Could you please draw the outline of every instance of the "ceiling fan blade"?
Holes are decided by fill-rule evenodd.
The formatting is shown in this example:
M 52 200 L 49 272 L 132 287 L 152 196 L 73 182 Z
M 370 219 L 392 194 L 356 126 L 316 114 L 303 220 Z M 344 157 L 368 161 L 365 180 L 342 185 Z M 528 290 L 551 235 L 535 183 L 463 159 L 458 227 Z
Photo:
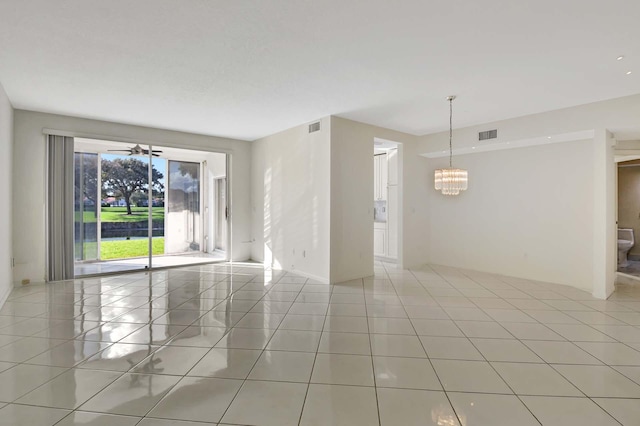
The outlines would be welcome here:
M 145 156 L 149 155 L 149 150 L 141 148 L 138 144 L 134 147 L 129 149 L 115 150 L 108 150 L 106 151 L 113 152 L 124 152 L 128 153 L 129 156 L 134 155 L 145 155 Z M 153 156 L 159 157 L 159 155 L 158 154 L 164 152 L 161 150 L 152 150 L 151 152 Z

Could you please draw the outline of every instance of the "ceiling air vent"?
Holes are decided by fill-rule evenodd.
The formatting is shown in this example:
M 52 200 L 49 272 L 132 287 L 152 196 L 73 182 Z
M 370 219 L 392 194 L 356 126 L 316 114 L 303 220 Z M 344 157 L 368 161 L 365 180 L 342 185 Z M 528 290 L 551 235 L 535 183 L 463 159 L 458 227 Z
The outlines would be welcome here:
M 309 125 L 309 133 L 311 133 L 316 132 L 320 130 L 320 121 L 313 123 Z
M 495 130 L 491 130 L 480 132 L 478 133 L 479 141 L 481 141 L 491 139 L 496 139 L 497 137 L 497 129 L 493 129 Z

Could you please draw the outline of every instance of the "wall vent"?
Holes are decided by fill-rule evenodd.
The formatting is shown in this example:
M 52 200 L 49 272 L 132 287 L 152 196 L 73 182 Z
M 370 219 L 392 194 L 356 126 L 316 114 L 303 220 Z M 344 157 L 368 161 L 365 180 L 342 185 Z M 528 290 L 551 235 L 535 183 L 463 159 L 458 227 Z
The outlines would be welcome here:
M 495 139 L 497 138 L 497 129 L 493 129 L 495 130 L 491 130 L 480 132 L 478 134 L 479 140 L 482 141 L 482 140 Z
M 313 123 L 309 125 L 309 133 L 311 133 L 316 132 L 320 130 L 320 121 Z

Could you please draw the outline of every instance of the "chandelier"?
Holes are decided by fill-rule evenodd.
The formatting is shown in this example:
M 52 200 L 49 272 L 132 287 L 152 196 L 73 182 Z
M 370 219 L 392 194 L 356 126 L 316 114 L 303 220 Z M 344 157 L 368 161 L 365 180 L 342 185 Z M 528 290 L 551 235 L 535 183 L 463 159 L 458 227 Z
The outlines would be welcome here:
M 468 170 L 453 168 L 452 163 L 452 103 L 456 96 L 450 96 L 446 98 L 450 104 L 450 114 L 449 145 L 449 168 L 437 169 L 434 176 L 435 189 L 446 195 L 458 195 L 460 191 L 467 190 L 468 186 Z

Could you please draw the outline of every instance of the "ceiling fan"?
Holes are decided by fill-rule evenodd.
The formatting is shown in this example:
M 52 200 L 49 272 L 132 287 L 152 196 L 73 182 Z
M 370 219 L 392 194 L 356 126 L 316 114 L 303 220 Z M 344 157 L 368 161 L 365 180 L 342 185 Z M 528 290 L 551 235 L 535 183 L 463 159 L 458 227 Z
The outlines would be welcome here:
M 138 144 L 135 146 L 127 149 L 119 150 L 109 150 L 107 151 L 114 152 L 126 152 L 130 153 L 127 155 L 146 155 L 150 154 L 148 149 L 144 149 Z M 160 150 L 152 150 L 152 156 L 156 157 L 160 157 L 159 153 L 160 153 L 164 152 Z

